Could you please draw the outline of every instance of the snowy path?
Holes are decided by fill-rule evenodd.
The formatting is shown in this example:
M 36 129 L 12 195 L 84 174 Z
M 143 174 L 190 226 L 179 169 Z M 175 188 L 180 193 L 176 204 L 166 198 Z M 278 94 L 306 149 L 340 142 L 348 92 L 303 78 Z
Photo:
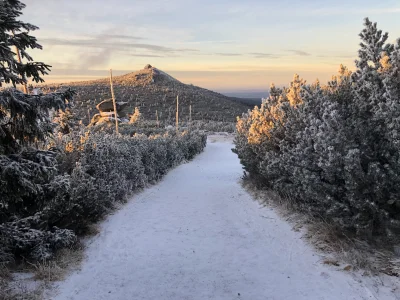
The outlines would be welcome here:
M 198 156 L 193 162 L 180 166 L 168 174 L 163 181 L 138 195 L 101 225 L 101 233 L 91 240 L 86 253 L 87 257 L 80 271 L 72 274 L 66 281 L 59 284 L 58 295 L 52 299 L 78 299 L 82 300 L 125 299 L 145 300 L 182 299 L 194 300 L 213 299 L 279 300 L 324 299 L 340 300 L 345 299 L 396 299 L 385 291 L 379 298 L 373 295 L 377 292 L 367 288 L 352 275 L 321 264 L 321 258 L 301 238 L 301 234 L 293 231 L 291 226 L 276 215 L 271 209 L 261 207 L 244 191 L 239 182 L 242 170 L 236 155 L 231 152 L 232 144 L 228 142 L 209 143 L 205 152 Z

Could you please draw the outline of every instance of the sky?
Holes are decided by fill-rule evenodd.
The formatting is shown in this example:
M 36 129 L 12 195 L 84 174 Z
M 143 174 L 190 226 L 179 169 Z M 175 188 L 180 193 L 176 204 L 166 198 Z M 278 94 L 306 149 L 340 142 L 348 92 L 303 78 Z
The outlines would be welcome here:
M 390 35 L 389 41 L 393 42 L 400 37 L 400 0 L 337 0 L 333 1 L 315 0 L 112 0 L 21 0 L 27 5 L 20 20 L 39 26 L 40 30 L 30 33 L 36 36 L 43 49 L 30 51 L 34 59 L 53 65 L 51 74 L 45 77 L 46 82 L 65 82 L 106 77 L 110 68 L 117 74 L 129 73 L 143 68 L 148 63 L 168 73 L 180 81 L 223 92 L 268 90 L 269 84 L 287 85 L 296 73 L 311 82 L 317 78 L 324 83 L 338 70 L 340 63 L 353 69 L 359 42 L 358 34 L 362 30 L 364 17 L 369 17 L 371 21 L 378 22 L 378 27 Z

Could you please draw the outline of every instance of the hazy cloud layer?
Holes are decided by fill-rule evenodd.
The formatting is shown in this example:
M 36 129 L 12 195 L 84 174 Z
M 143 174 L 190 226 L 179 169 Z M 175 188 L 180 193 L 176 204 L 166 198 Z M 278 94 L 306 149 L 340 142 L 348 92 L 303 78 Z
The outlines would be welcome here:
M 102 37 L 109 39 L 115 39 L 132 40 L 143 40 L 147 38 L 133 36 L 118 34 L 103 34 Z
M 102 49 L 106 48 L 112 50 L 127 50 L 142 49 L 157 52 L 192 52 L 197 50 L 195 49 L 183 49 L 175 48 L 177 49 L 152 44 L 140 43 L 132 43 L 116 41 L 112 41 L 104 37 L 99 38 L 91 39 L 71 39 L 49 38 L 41 38 L 40 41 L 44 44 L 51 46 L 66 46 L 89 47 Z
M 256 58 L 279 58 L 279 56 L 274 54 L 268 53 L 263 53 L 253 52 L 255 53 L 250 53 L 248 54 Z
M 352 55 L 351 54 L 345 55 L 317 55 L 317 57 L 322 58 L 356 58 L 356 53 Z
M 214 53 L 215 55 L 220 56 L 232 56 L 230 57 L 235 56 L 242 56 L 242 54 L 238 53 Z
M 141 57 L 156 58 L 161 58 L 166 56 L 159 55 L 145 54 L 132 54 L 132 56 L 137 57 Z
M 289 52 L 290 52 L 296 55 L 301 56 L 311 56 L 311 54 L 307 52 L 300 50 L 298 50 L 288 49 L 284 51 Z
M 49 38 L 41 38 L 40 40 L 44 45 L 51 46 L 69 46 L 81 48 L 85 51 L 78 51 L 79 55 L 78 59 L 76 61 L 76 67 L 80 69 L 87 69 L 99 67 L 102 67 L 110 63 L 113 53 L 122 52 L 130 55 L 130 56 L 154 58 L 177 56 L 183 53 L 190 53 L 197 52 L 197 49 L 181 48 L 174 48 L 144 43 L 137 43 L 132 40 L 140 39 L 141 38 L 124 35 L 118 35 L 102 34 L 92 38 L 73 39 Z M 147 51 L 150 53 L 131 54 L 133 52 L 138 50 L 143 51 Z M 87 48 L 93 49 L 93 51 L 87 51 Z
M 101 67 L 108 64 L 110 62 L 112 54 L 112 49 L 108 48 L 106 48 L 97 53 L 86 53 L 82 54 L 78 62 L 81 69 L 89 69 L 94 66 L 97 67 Z

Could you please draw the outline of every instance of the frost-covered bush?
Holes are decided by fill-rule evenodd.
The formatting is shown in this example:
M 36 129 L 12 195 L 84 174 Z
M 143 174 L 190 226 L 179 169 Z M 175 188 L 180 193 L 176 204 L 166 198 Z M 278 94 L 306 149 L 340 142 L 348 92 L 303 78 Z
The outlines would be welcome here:
M 209 132 L 226 132 L 231 133 L 235 132 L 235 123 L 233 122 L 212 121 L 204 121 L 196 120 L 189 123 L 184 123 L 183 126 L 192 128 L 194 130 L 203 130 Z
M 400 154 L 399 150 L 400 102 L 400 40 L 395 44 L 385 44 L 388 36 L 377 29 L 376 25 L 366 19 L 365 28 L 360 35 L 362 41 L 358 59 L 356 63 L 357 69 L 353 74 L 343 66 L 326 86 L 321 86 L 319 82 L 307 84 L 296 76 L 289 88 L 277 89 L 273 87 L 269 98 L 260 109 L 256 108 L 241 117 L 237 122 L 236 152 L 245 168 L 260 183 L 296 201 L 298 208 L 334 223 L 340 228 L 350 230 L 362 234 L 384 234 L 393 238 L 400 237 Z
M 125 136 L 118 136 L 101 133 L 86 135 L 82 138 L 75 141 L 74 147 L 70 147 L 70 140 L 68 146 L 71 152 L 64 154 L 80 158 L 71 175 L 71 197 L 72 201 L 76 200 L 84 219 L 82 225 L 96 221 L 113 208 L 114 204 L 125 200 L 130 193 L 160 179 L 168 170 L 186 160 L 193 158 L 193 153 L 198 154 L 204 149 L 206 137 L 196 132 L 180 134 L 168 134 L 161 136 L 151 136 L 137 135 L 133 137 Z M 79 225 L 79 222 L 74 221 L 75 226 Z
M 121 123 L 119 126 L 119 131 L 122 135 L 129 136 L 134 136 L 138 134 L 143 134 L 147 136 L 164 134 L 169 131 L 161 124 L 157 124 L 156 121 L 146 120 L 141 119 L 140 122 L 132 123 Z M 98 125 L 91 127 L 91 132 L 99 132 L 112 134 L 115 130 L 115 123 L 103 123 Z
M 115 208 L 115 204 L 124 202 L 132 192 L 160 179 L 173 167 L 192 158 L 203 150 L 206 144 L 206 136 L 197 132 L 173 133 L 157 136 L 137 135 L 133 137 L 112 135 L 105 133 L 86 134 L 80 135 L 75 132 L 61 137 L 57 143 L 58 151 L 46 152 L 46 160 L 42 161 L 44 152 L 24 153 L 17 157 L 0 157 L 0 189 L 2 193 L 0 216 L 0 247 L 3 260 L 8 259 L 10 253 L 36 259 L 48 259 L 59 248 L 72 244 L 76 239 L 76 234 L 83 234 L 90 224 L 99 220 Z
M 136 134 L 143 134 L 147 136 L 154 135 L 164 134 L 168 132 L 176 131 L 176 125 L 171 123 L 159 121 L 159 122 L 152 120 L 145 120 L 141 119 L 139 122 L 129 123 L 124 123 L 120 124 L 119 128 L 119 132 L 124 135 L 128 135 L 133 136 Z M 220 132 L 234 133 L 236 129 L 234 122 L 206 121 L 195 120 L 191 122 L 179 122 L 179 132 L 190 131 L 203 131 L 209 134 Z M 98 125 L 91 127 L 91 131 L 96 132 L 106 132 L 111 134 L 115 131 L 115 127 L 114 123 L 103 123 Z
M 142 117 L 142 116 L 138 107 L 135 107 L 134 113 L 131 116 L 129 122 L 131 124 L 137 123 L 137 122 L 141 121 Z

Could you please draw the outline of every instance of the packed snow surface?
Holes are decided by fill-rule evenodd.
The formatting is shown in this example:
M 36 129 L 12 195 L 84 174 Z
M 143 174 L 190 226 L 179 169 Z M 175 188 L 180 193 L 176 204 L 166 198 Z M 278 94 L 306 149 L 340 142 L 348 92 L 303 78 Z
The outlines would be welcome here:
M 133 198 L 127 205 L 103 222 L 99 234 L 88 242 L 87 257 L 80 270 L 70 275 L 67 280 L 58 284 L 56 300 L 77 299 L 85 300 L 120 299 L 156 300 L 165 299 L 186 299 L 190 300 L 219 299 L 277 300 L 286 299 L 302 300 L 321 299 L 343 300 L 350 299 L 396 299 L 396 286 L 383 286 L 383 280 L 375 285 L 377 278 L 366 278 L 323 264 L 321 256 L 301 238 L 302 234 L 292 230 L 292 226 L 276 214 L 272 209 L 260 206 L 239 184 L 243 172 L 237 156 L 230 151 L 233 145 L 228 137 L 211 137 L 205 151 L 191 162 L 174 169 L 159 183 Z

